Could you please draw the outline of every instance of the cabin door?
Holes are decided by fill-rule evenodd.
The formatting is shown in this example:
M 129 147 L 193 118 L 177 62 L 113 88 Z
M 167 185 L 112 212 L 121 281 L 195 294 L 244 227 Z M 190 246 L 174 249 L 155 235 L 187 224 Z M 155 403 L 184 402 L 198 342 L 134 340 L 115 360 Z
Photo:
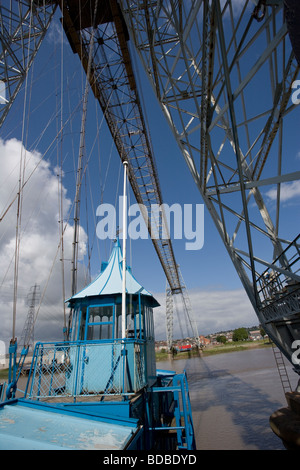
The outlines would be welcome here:
M 109 305 L 93 306 L 87 307 L 87 320 L 85 330 L 85 340 L 86 344 L 82 347 L 82 393 L 94 394 L 101 393 L 119 393 L 121 384 L 121 345 L 114 342 L 115 307 L 114 303 Z

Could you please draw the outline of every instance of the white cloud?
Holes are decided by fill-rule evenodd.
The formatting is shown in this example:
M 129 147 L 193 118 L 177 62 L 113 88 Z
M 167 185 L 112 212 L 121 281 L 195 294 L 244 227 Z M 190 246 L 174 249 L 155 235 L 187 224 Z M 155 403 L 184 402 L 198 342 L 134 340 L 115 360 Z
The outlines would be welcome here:
M 281 185 L 280 198 L 282 202 L 285 202 L 296 197 L 300 196 L 300 181 L 294 181 L 290 183 L 284 183 Z M 277 196 L 277 188 L 273 188 L 266 192 L 267 197 L 268 197 L 272 200 L 276 200 Z
M 40 309 L 35 331 L 45 337 L 40 339 L 53 339 L 62 332 L 63 322 L 63 313 L 62 286 L 60 255 L 58 248 L 59 243 L 58 182 L 49 162 L 42 160 L 40 153 L 26 151 L 20 142 L 15 139 L 4 141 L 0 139 L 1 172 L 0 179 L 0 213 L 3 214 L 12 201 L 14 202 L 0 223 L 0 264 L 1 268 L 0 285 L 1 311 L 0 315 L 1 325 L 0 339 L 6 341 L 12 336 L 13 289 L 16 215 L 16 196 L 18 189 L 19 170 L 21 153 L 26 159 L 25 181 L 32 174 L 24 188 L 23 196 L 19 269 L 16 335 L 20 338 L 28 310 L 27 295 L 33 285 L 38 284 L 42 294 L 46 285 L 45 297 Z M 65 258 L 70 259 L 71 255 L 73 236 L 72 226 L 67 224 L 64 239 Z M 79 246 L 79 259 L 85 254 L 86 233 L 81 228 L 81 242 Z M 71 202 L 67 197 L 66 189 L 63 188 L 65 219 L 70 208 Z M 70 294 L 70 275 L 66 279 L 66 295 Z M 70 264 L 66 267 L 70 270 Z
M 68 45 L 68 41 L 65 35 L 64 30 L 59 22 L 53 20 L 50 25 L 46 37 L 48 42 L 52 44 L 58 45 L 63 43 L 64 45 Z
M 189 296 L 197 326 L 199 334 L 207 334 L 236 328 L 244 326 L 253 326 L 259 323 L 258 319 L 244 289 L 226 290 L 212 289 L 214 290 L 193 290 L 189 291 Z M 166 336 L 165 307 L 165 301 L 164 294 L 159 294 L 155 296 L 162 306 L 154 310 L 156 339 L 164 339 Z M 173 335 L 174 339 L 184 336 L 186 331 L 183 327 L 183 335 L 180 328 L 180 324 L 185 325 L 184 311 L 180 305 L 180 301 L 176 301 L 179 307 L 176 313 L 174 310 Z M 181 321 L 178 320 L 178 314 L 180 315 Z

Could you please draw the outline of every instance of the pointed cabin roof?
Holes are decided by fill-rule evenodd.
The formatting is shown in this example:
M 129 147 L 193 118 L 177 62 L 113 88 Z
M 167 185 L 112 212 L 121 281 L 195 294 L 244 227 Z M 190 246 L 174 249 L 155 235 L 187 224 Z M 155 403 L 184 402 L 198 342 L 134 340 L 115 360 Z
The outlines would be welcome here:
M 67 300 L 73 302 L 87 297 L 122 294 L 122 258 L 122 253 L 120 244 L 118 238 L 114 244 L 108 263 L 103 263 L 101 272 L 95 280 L 69 299 Z M 130 268 L 126 264 L 126 294 L 140 294 L 148 297 L 153 306 L 159 306 L 159 304 L 149 291 L 147 291 L 133 276 Z

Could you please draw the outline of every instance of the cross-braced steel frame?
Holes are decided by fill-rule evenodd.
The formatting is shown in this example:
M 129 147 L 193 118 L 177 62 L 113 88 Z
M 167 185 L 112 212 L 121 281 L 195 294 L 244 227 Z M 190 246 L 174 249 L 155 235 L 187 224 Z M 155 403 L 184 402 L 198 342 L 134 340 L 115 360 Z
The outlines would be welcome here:
M 284 123 L 297 106 L 292 103 L 293 84 L 298 77 L 299 69 L 288 35 L 283 2 L 279 0 L 254 2 L 250 1 L 191 0 L 141 1 L 121 0 L 121 6 L 129 31 L 160 104 L 190 171 L 221 237 L 262 326 L 291 362 L 293 343 L 300 336 L 300 257 L 298 232 L 288 239 L 280 221 L 285 185 L 299 181 L 300 172 L 287 169 L 286 138 Z M 262 193 L 272 188 L 272 198 Z M 275 204 L 275 215 L 273 219 L 270 214 Z
M 0 108 L 0 126 L 2 125 L 17 95 L 23 84 L 28 72 L 39 49 L 41 43 L 47 31 L 56 8 L 56 4 L 43 0 L 30 1 L 22 0 L 18 1 L 12 0 L 8 0 L 0 5 L 0 79 L 3 85 L 2 90 L 5 91 Z
M 266 0 L 257 2 L 232 0 L 144 2 L 126 0 L 120 2 L 127 25 L 160 103 L 191 172 L 262 325 L 287 357 L 291 359 L 293 340 L 299 338 L 299 235 L 289 240 L 281 229 L 280 216 L 285 184 L 299 181 L 300 171 L 285 171 L 285 134 L 283 124 L 295 107 L 291 102 L 292 89 L 299 70 L 288 36 L 282 0 Z M 160 192 L 154 168 L 150 142 L 146 134 L 127 45 L 126 31 L 115 1 L 105 2 L 110 8 L 109 19 L 97 22 L 98 35 L 95 50 L 98 55 L 92 66 L 91 86 L 101 105 L 122 159 L 130 160 L 130 180 L 138 202 L 151 205 L 151 194 L 156 196 L 155 203 L 160 202 Z M 54 12 L 56 2 L 41 0 L 27 2 L 11 2 L 11 9 L 1 6 L 2 35 L 1 80 L 6 83 L 8 105 L 2 107 L 2 123 L 19 89 L 34 58 Z M 80 42 L 80 58 L 85 68 L 87 63 L 90 26 L 77 28 L 71 16 L 71 23 L 65 26 L 75 52 Z M 158 253 L 164 266 L 173 265 L 177 279 L 176 266 L 168 240 L 159 239 L 160 247 Z M 270 215 L 269 200 L 263 196 L 262 188 L 274 187 L 276 208 L 273 221 Z M 182 286 L 171 281 L 171 289 L 175 292 Z M 111 55 L 105 57 L 106 45 Z M 64 21 L 68 22 L 68 15 L 64 14 Z M 63 4 L 76 5 L 76 1 Z M 97 80 L 101 86 L 96 90 Z

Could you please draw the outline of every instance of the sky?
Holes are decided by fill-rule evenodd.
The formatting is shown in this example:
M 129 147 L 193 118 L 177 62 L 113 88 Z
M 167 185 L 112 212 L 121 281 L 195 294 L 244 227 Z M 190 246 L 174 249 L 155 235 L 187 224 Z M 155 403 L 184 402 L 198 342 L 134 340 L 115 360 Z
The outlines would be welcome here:
M 81 112 L 80 98 L 85 79 L 79 60 L 73 55 L 65 38 L 61 34 L 57 17 L 49 30 L 26 83 L 27 93 L 22 88 L 0 132 L 0 207 L 1 215 L 9 208 L 1 222 L 0 241 L 0 296 L 2 305 L 0 339 L 7 342 L 12 334 L 12 309 L 16 220 L 16 198 L 18 187 L 20 161 L 25 163 L 25 186 L 23 191 L 17 310 L 17 336 L 20 338 L 28 310 L 27 296 L 32 286 L 39 284 L 41 298 L 35 330 L 35 339 L 50 340 L 62 338 L 63 316 L 61 255 L 59 245 L 59 163 L 63 159 L 63 215 L 65 226 L 64 246 L 65 270 L 65 297 L 70 296 L 73 221 L 71 213 L 78 155 Z M 208 212 L 204 207 L 204 243 L 200 250 L 186 250 L 186 239 L 173 240 L 174 253 L 188 291 L 199 334 L 207 334 L 245 326 L 258 325 L 257 318 Z M 85 220 L 88 206 L 88 225 L 80 229 L 78 286 L 82 288 L 88 281 L 86 266 L 88 250 L 92 248 L 91 278 L 99 273 L 101 262 L 108 259 L 112 245 L 112 240 L 99 240 L 95 234 L 97 223 L 96 209 L 100 203 L 115 204 L 122 192 L 123 169 L 103 119 L 100 109 L 90 93 L 86 143 L 86 153 L 91 162 L 91 169 L 86 172 L 86 185 L 93 190 L 93 200 L 81 200 L 81 210 Z M 158 172 L 164 202 L 170 205 L 203 204 L 200 194 L 145 79 L 142 73 L 143 93 Z M 128 261 L 137 280 L 156 297 L 161 305 L 155 312 L 155 325 L 156 339 L 165 339 L 165 297 L 166 279 L 150 239 L 128 241 Z M 296 182 L 285 187 L 286 218 L 290 231 L 299 231 L 294 214 L 299 212 L 300 185 Z M 300 145 L 293 144 L 290 154 L 291 167 L 296 171 L 300 163 Z M 174 314 L 174 338 L 182 337 L 181 321 Z M 65 124 L 62 139 L 58 133 L 62 120 Z M 271 200 L 276 197 L 270 188 L 267 197 Z M 64 99 L 62 113 L 60 113 L 62 90 Z M 136 202 L 130 191 L 130 203 Z M 63 70 L 59 67 L 63 56 Z M 88 238 L 93 242 L 89 247 L 87 243 Z M 297 140 L 293 133 L 291 140 Z

